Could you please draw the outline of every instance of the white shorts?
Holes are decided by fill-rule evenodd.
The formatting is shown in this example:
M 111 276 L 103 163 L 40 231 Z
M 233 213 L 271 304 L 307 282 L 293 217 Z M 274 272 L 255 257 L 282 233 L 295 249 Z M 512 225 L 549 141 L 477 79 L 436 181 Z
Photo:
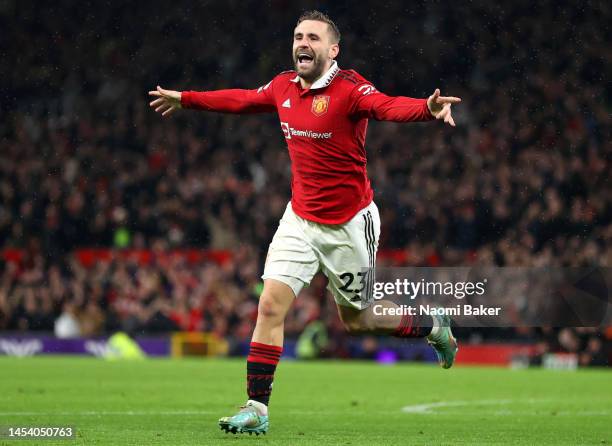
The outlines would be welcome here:
M 333 295 L 337 304 L 362 310 L 372 304 L 374 269 L 380 233 L 380 219 L 377 205 L 373 202 L 360 211 L 348 222 L 340 225 L 326 225 L 304 219 L 295 214 L 289 202 L 270 245 L 262 278 L 278 280 L 290 286 L 297 297 L 303 287 L 309 285 L 317 271 L 321 271 L 329 278 L 328 288 Z

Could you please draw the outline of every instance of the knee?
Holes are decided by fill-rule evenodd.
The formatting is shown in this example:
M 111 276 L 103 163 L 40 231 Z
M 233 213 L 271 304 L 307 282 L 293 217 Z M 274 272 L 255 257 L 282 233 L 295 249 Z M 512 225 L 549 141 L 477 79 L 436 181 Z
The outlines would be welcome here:
M 260 298 L 258 308 L 258 317 L 274 320 L 279 319 L 283 319 L 284 317 L 281 305 L 272 293 L 263 293 Z

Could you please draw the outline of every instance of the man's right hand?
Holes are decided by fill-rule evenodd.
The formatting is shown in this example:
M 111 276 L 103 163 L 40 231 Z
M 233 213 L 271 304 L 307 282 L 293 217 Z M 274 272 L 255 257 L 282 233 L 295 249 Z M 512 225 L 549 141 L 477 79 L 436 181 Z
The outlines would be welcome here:
M 181 109 L 181 91 L 166 90 L 157 85 L 157 89 L 153 91 L 149 91 L 149 95 L 157 97 L 157 98 L 148 104 L 163 116 L 169 115 L 178 109 Z

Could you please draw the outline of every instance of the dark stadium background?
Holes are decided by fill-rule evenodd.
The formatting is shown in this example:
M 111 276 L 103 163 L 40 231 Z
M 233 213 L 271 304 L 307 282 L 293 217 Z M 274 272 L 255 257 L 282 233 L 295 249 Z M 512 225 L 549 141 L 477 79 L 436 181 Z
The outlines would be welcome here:
M 256 88 L 290 66 L 291 31 L 301 10 L 318 7 L 335 19 L 342 33 L 340 67 L 355 69 L 387 94 L 426 97 L 437 87 L 464 100 L 454 111 L 457 129 L 438 124 L 371 123 L 368 136 L 369 170 L 383 218 L 379 265 L 410 266 L 610 266 L 612 257 L 612 190 L 609 179 L 612 149 L 612 35 L 612 8 L 609 2 L 526 1 L 424 2 L 294 2 L 286 1 L 160 2 L 89 2 L 61 0 L 51 3 L 0 1 L 0 249 L 0 334 L 8 338 L 51 334 L 60 316 L 83 338 L 99 338 L 121 330 L 138 338 L 180 331 L 204 332 L 228 341 L 230 353 L 243 353 L 254 325 L 261 270 L 267 248 L 291 191 L 288 158 L 275 116 L 227 116 L 183 111 L 165 120 L 149 110 L 147 91 L 158 85 L 172 89 Z M 464 345 L 477 342 L 530 345 L 537 351 L 578 352 L 580 365 L 606 365 L 610 356 L 610 329 L 545 329 L 460 331 Z M 383 340 L 345 336 L 321 276 L 298 298 L 285 327 L 291 345 L 309 322 L 324 321 L 329 339 L 325 357 L 374 357 Z

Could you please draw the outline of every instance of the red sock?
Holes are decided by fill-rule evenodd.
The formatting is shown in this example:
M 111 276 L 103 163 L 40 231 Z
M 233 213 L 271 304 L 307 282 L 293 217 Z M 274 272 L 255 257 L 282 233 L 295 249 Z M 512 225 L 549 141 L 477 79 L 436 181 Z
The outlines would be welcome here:
M 404 314 L 401 319 L 400 324 L 392 335 L 401 338 L 415 338 L 424 337 L 429 334 L 433 325 L 433 321 L 432 317 L 428 315 L 420 316 L 413 316 L 408 314 Z
M 249 354 L 247 358 L 247 391 L 249 399 L 268 405 L 271 392 L 275 369 L 280 359 L 282 352 L 282 347 L 252 342 L 251 341 Z

